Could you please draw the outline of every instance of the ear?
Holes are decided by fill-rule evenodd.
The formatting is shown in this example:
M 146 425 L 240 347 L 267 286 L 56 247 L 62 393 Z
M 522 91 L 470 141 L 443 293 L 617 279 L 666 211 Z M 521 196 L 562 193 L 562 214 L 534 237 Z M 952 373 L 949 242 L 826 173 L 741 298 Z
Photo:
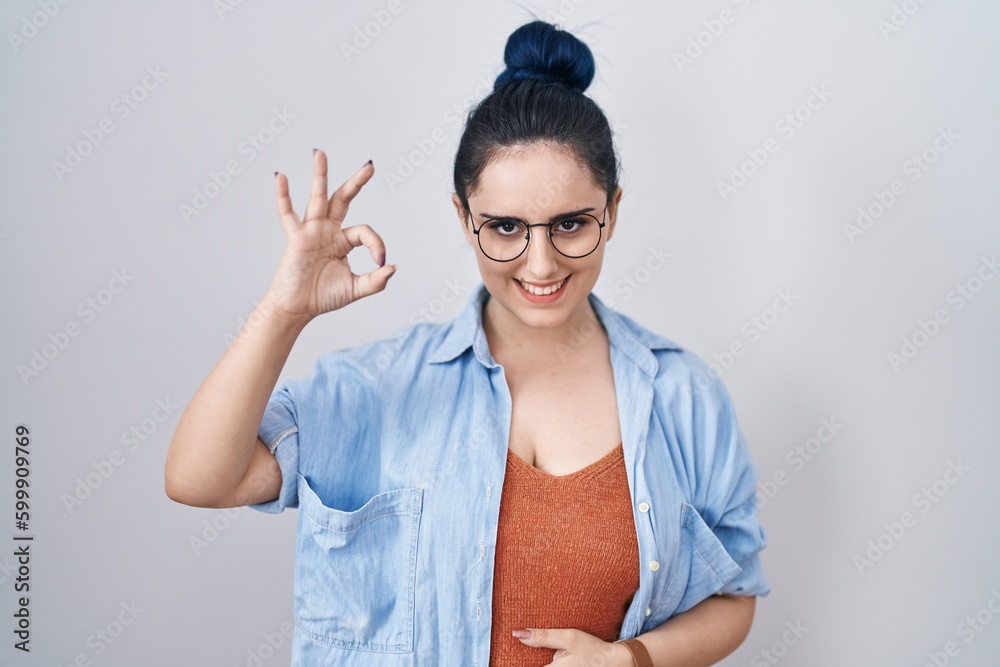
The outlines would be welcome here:
M 455 206 L 459 221 L 467 241 L 470 245 L 476 243 L 468 221 L 468 215 L 457 193 L 452 193 L 452 200 L 454 206 Z
M 621 186 L 617 186 L 616 190 L 607 209 L 607 221 L 606 226 L 607 242 L 610 242 L 612 237 L 616 222 L 619 203 L 623 195 L 623 191 Z

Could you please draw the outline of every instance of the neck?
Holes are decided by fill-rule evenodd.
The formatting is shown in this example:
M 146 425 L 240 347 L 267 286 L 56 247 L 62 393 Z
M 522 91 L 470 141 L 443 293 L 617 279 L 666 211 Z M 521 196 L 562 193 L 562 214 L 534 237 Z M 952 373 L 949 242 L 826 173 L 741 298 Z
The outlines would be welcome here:
M 605 332 L 589 300 L 584 299 L 565 322 L 551 327 L 533 327 L 520 320 L 493 298 L 489 296 L 483 308 L 483 324 L 491 354 L 498 363 L 504 364 L 504 360 L 542 364 L 561 363 L 567 360 L 567 355 L 591 349 L 606 339 Z

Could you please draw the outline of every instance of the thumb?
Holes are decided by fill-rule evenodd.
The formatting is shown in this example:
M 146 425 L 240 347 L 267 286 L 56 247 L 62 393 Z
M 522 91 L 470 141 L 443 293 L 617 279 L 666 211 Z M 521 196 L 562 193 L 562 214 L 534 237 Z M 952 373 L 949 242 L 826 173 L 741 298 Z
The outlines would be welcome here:
M 385 265 L 366 274 L 358 278 L 359 298 L 371 295 L 384 290 L 387 284 L 389 279 L 396 272 L 396 265 Z
M 512 631 L 513 636 L 519 639 L 524 644 L 528 646 L 558 649 L 565 648 L 565 643 L 560 630 L 533 628 L 527 628 Z

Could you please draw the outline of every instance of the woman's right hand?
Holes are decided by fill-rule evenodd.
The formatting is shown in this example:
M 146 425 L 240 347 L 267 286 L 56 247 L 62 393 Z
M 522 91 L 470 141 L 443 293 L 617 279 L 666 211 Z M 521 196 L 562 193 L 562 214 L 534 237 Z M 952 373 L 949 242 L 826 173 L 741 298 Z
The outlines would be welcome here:
M 312 191 L 303 221 L 295 214 L 289 195 L 287 178 L 281 173 L 276 174 L 276 190 L 278 214 L 288 241 L 267 296 L 273 306 L 292 318 L 306 322 L 321 314 L 341 308 L 356 300 L 383 290 L 396 267 L 392 265 L 381 266 L 363 275 L 355 275 L 348 264 L 347 255 L 353 248 L 363 245 L 369 249 L 376 264 L 384 263 L 385 247 L 381 237 L 366 224 L 343 227 L 349 204 L 375 172 L 370 162 L 364 165 L 327 199 L 327 157 L 323 151 L 315 149 Z

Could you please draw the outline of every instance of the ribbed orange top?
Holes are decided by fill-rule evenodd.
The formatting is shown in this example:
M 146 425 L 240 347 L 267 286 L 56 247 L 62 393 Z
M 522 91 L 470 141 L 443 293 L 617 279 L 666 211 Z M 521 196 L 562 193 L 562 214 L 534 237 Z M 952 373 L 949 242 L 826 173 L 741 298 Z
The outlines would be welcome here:
M 610 642 L 617 639 L 627 610 L 639 586 L 638 544 L 621 442 L 612 452 L 585 468 L 563 476 L 553 476 L 530 465 L 508 449 L 506 473 L 501 495 L 493 590 L 490 667 L 535 667 L 551 663 L 555 649 L 526 646 L 510 632 L 522 628 L 576 628 Z

